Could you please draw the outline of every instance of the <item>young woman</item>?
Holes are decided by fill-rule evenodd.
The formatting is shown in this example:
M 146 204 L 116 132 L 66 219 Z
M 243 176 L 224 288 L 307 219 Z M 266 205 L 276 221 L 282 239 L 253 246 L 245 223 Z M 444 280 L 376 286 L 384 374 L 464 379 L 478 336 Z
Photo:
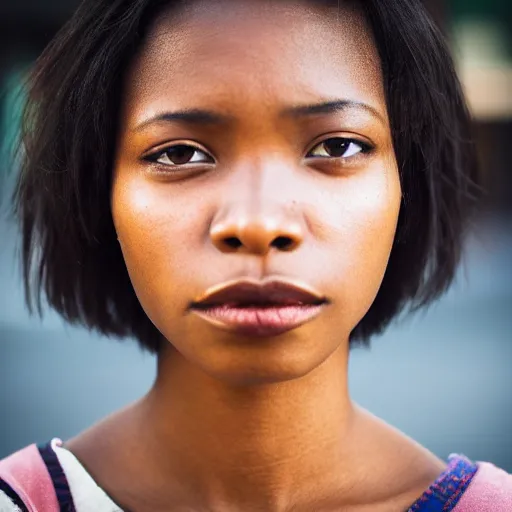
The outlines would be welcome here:
M 467 109 L 445 44 L 418 0 L 313 1 L 223 0 L 214 1 L 86 0 L 37 62 L 30 81 L 23 137 L 24 156 L 16 203 L 22 224 L 25 277 L 29 301 L 42 295 L 70 322 L 79 322 L 108 335 L 131 336 L 157 356 L 159 374 L 145 397 L 70 440 L 29 447 L 1 462 L 0 510 L 130 511 L 371 512 L 476 510 L 484 512 L 512 510 L 512 477 L 496 467 L 454 455 L 445 462 L 352 402 L 346 380 L 350 348 L 382 330 L 402 309 L 428 304 L 447 288 L 456 268 L 474 196 L 475 164 Z

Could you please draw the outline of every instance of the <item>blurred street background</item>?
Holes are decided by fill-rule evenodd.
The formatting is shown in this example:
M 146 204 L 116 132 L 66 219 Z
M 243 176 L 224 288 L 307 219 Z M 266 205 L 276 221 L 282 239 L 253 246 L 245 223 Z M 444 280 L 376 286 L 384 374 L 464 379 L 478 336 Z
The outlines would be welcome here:
M 512 473 L 512 29 L 512 4 L 507 0 L 425 0 L 429 9 L 449 38 L 475 119 L 484 182 L 488 193 L 487 203 L 467 248 L 464 267 L 451 291 L 431 309 L 396 323 L 384 335 L 373 340 L 371 350 L 355 349 L 352 356 L 350 383 L 355 400 L 445 458 L 452 452 L 463 453 L 473 459 L 491 461 Z M 104 339 L 79 328 L 65 326 L 57 315 L 48 311 L 42 320 L 29 316 L 25 308 L 17 253 L 18 231 L 9 213 L 9 194 L 16 171 L 9 162 L 9 147 L 15 135 L 19 113 L 18 91 L 22 75 L 77 5 L 76 0 L 0 0 L 0 239 L 0 458 L 32 442 L 44 442 L 54 437 L 69 438 L 107 414 L 143 395 L 155 376 L 155 359 L 141 353 L 133 342 Z

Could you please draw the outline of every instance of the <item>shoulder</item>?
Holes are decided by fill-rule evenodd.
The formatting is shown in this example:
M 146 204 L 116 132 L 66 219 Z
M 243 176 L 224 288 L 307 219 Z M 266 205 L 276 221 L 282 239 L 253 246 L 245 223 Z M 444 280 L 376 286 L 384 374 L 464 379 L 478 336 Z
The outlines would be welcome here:
M 465 493 L 461 497 L 456 506 L 454 507 L 453 512 L 510 512 L 512 509 L 512 475 L 490 463 L 486 462 L 479 462 L 477 465 L 477 470 Z
M 451 454 L 448 459 L 448 466 L 412 506 L 408 508 L 408 512 L 432 512 L 433 510 L 447 512 L 512 512 L 512 476 L 492 464 L 484 462 L 473 462 L 463 455 Z
M 52 501 L 53 495 L 53 486 L 44 462 L 36 445 L 30 445 L 5 458 L 0 461 L 0 511 L 17 512 L 27 510 L 27 506 L 34 508 L 50 507 L 56 504 Z
M 26 447 L 0 461 L 0 484 L 2 512 L 20 511 L 33 510 L 42 510 L 50 512 L 59 509 L 62 498 L 61 494 L 62 486 L 57 484 L 62 483 L 63 474 L 52 445 L 60 441 L 56 439 L 49 444 L 38 446 L 34 444 Z
M 0 461 L 0 512 L 21 512 L 32 511 L 57 512 L 61 510 L 71 511 L 92 510 L 96 512 L 113 512 L 121 510 L 96 483 L 72 453 L 63 447 L 61 439 L 55 439 L 44 445 L 31 445 Z

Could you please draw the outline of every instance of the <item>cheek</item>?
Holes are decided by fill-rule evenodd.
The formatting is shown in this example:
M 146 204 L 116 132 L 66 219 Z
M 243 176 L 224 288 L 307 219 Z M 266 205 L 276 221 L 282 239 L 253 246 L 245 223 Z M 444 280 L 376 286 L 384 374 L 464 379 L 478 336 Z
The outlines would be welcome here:
M 401 195 L 400 186 L 397 174 L 390 172 L 383 171 L 377 174 L 365 175 L 349 184 L 345 192 L 344 203 L 341 207 L 344 217 L 351 222 L 342 222 L 342 229 L 347 231 L 344 235 L 349 235 L 356 243 L 373 250 L 360 252 L 360 256 L 364 258 L 376 252 L 386 254 L 390 249 L 394 238 L 400 205 Z
M 329 239 L 337 250 L 330 255 L 335 259 L 328 266 L 335 269 L 333 283 L 345 312 L 351 310 L 350 317 L 357 322 L 364 315 L 371 305 L 380 287 L 388 262 L 395 235 L 401 200 L 401 189 L 397 171 L 392 170 L 382 169 L 352 178 L 342 184 L 342 190 L 333 190 L 328 204 L 331 210 L 328 215 L 335 223 L 331 225 Z
M 203 222 L 204 218 L 200 211 L 202 200 L 189 197 L 187 201 L 180 200 L 179 194 L 170 196 L 168 188 L 163 184 L 153 184 L 143 180 L 136 180 L 115 179 L 112 195 L 112 215 L 127 268 L 137 296 L 148 314 L 158 308 L 154 303 L 163 299 L 175 300 L 180 295 L 174 292 L 185 283 L 190 272 L 184 265 L 188 260 L 184 252 L 196 250 L 204 227 L 198 223 Z

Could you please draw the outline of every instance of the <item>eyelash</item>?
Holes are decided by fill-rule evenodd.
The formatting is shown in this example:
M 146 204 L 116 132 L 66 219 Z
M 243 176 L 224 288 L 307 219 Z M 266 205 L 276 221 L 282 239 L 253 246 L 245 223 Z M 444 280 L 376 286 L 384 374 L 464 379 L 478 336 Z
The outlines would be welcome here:
M 145 161 L 168 168 L 173 168 L 178 169 L 193 164 L 210 164 L 214 163 L 213 158 L 205 151 L 191 144 L 182 143 L 173 145 L 143 157 Z M 316 144 L 308 153 L 307 157 L 315 150 L 332 141 L 341 141 L 344 154 L 354 146 L 360 147 L 359 151 L 348 156 L 334 156 L 327 154 L 327 156 L 314 156 L 308 157 L 317 160 L 335 161 L 340 163 L 349 159 L 356 158 L 360 155 L 370 153 L 374 148 L 369 144 L 353 138 L 345 137 L 330 137 Z M 206 158 L 212 160 L 190 161 L 180 164 L 172 163 L 169 157 L 169 152 L 178 148 L 182 148 L 188 150 L 192 150 L 192 158 L 198 153 L 202 153 Z M 165 156 L 170 163 L 163 163 L 159 161 Z

